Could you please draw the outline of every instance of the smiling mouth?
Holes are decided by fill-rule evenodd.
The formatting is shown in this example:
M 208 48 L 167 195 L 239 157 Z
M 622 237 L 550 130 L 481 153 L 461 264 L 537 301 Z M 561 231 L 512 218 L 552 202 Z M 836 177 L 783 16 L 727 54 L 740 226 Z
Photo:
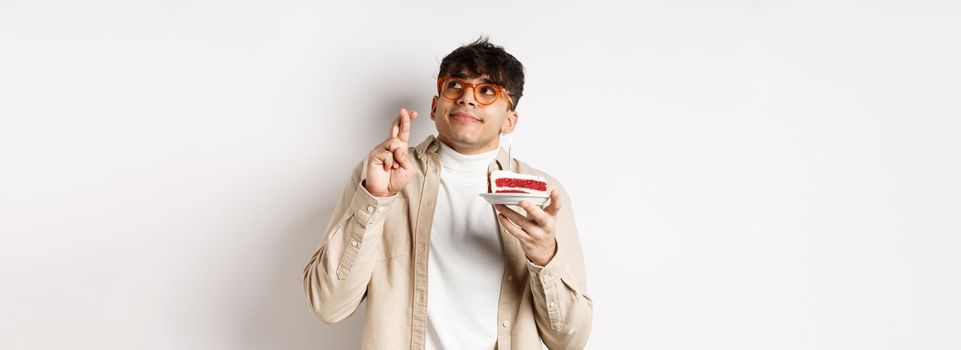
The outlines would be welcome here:
M 460 113 L 458 114 L 453 114 L 452 113 L 451 118 L 455 121 L 463 123 L 475 123 L 480 122 L 479 120 L 469 115 Z

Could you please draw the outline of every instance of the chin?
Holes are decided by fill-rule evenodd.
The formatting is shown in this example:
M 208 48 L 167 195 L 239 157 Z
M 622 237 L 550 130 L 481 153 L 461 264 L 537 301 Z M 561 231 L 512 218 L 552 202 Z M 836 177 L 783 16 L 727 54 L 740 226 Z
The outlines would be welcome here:
M 455 135 L 452 137 L 447 137 L 450 141 L 458 143 L 468 145 L 472 145 L 474 144 L 478 141 L 475 137 L 459 135 Z
M 480 141 L 477 135 L 455 133 L 440 135 L 449 142 L 464 145 L 472 146 L 480 142 Z

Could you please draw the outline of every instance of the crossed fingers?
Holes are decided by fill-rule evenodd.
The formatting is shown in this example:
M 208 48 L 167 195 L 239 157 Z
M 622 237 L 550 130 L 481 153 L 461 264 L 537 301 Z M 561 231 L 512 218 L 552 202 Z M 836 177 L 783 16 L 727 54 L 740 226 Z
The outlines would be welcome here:
M 383 161 L 384 169 L 388 171 L 395 169 L 403 168 L 408 169 L 407 159 L 408 159 L 407 149 L 410 133 L 411 120 L 417 117 L 417 112 L 409 112 L 405 109 L 401 109 L 399 114 L 392 124 L 391 130 L 388 139 L 382 143 L 379 148 L 383 150 L 377 153 L 380 155 L 377 157 Z

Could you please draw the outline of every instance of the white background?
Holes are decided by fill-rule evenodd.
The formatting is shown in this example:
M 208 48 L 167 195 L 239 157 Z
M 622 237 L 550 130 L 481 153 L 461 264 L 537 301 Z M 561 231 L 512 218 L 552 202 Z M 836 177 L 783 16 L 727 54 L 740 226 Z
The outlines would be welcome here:
M 436 131 L 427 114 L 440 58 L 485 33 L 525 63 L 527 79 L 515 141 L 515 155 L 559 178 L 571 194 L 583 245 L 595 310 L 590 349 L 961 349 L 961 270 L 961 184 L 961 6 L 951 1 L 798 1 L 488 2 L 152 1 L 0 1 L 0 349 L 357 349 L 364 309 L 340 324 L 325 326 L 308 312 L 300 272 L 317 244 L 350 171 L 388 131 L 388 124 L 402 106 L 417 110 L 412 144 Z

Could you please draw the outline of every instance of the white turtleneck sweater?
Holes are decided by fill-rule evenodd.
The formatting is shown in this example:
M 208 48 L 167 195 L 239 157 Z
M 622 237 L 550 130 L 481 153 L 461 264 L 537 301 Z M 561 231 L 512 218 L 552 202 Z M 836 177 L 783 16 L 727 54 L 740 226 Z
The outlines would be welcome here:
M 462 155 L 441 142 L 438 152 L 441 165 L 440 183 L 431 233 L 428 263 L 428 288 L 427 307 L 428 329 L 426 346 L 427 350 L 490 350 L 494 349 L 497 339 L 497 315 L 502 277 L 505 269 L 500 234 L 492 206 L 478 194 L 487 192 L 487 167 L 496 157 L 499 150 L 475 155 Z

